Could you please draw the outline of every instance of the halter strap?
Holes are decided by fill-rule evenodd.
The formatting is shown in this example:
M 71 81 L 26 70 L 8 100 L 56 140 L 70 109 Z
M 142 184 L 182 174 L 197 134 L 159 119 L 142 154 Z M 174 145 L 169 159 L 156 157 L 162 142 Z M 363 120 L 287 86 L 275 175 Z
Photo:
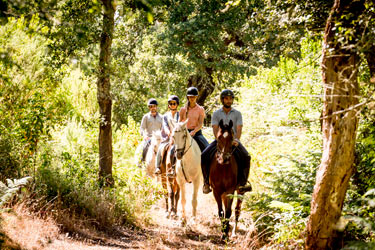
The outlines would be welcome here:
M 186 138 L 188 137 L 186 132 L 187 130 L 184 131 L 184 136 L 186 137 L 184 143 L 184 147 L 181 149 L 176 149 L 176 151 L 181 150 L 183 151 L 182 157 L 183 156 L 188 152 L 191 147 L 193 142 L 193 138 L 191 138 L 191 143 L 187 150 L 185 152 L 186 143 L 187 139 Z

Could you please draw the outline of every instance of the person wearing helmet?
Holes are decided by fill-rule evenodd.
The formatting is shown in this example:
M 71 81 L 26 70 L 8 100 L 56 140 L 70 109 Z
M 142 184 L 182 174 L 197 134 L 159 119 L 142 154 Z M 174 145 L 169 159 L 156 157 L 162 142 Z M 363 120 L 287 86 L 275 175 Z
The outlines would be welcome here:
M 234 92 L 228 89 L 224 89 L 220 95 L 220 99 L 223 106 L 219 109 L 214 112 L 212 116 L 211 123 L 213 129 L 213 133 L 216 139 L 219 128 L 219 124 L 220 120 L 223 120 L 224 124 L 228 124 L 231 119 L 233 123 L 234 136 L 233 147 L 235 147 L 233 153 L 239 168 L 237 182 L 239 187 L 242 192 L 251 191 L 251 186 L 247 184 L 248 175 L 249 175 L 251 157 L 245 147 L 241 144 L 240 139 L 242 133 L 242 129 L 243 125 L 241 112 L 231 107 L 233 103 L 234 97 Z M 209 180 L 210 164 L 216 152 L 217 141 L 215 140 L 202 152 L 201 159 L 201 164 L 204 180 L 203 193 L 207 194 L 212 191 L 209 185 Z
M 169 111 L 163 116 L 162 128 L 161 131 L 162 141 L 158 149 L 157 156 L 156 154 L 155 170 L 155 174 L 161 174 L 161 170 L 160 168 L 162 157 L 164 153 L 166 147 L 170 142 L 170 137 L 172 130 L 172 124 L 171 126 L 172 120 L 176 121 L 176 123 L 179 119 L 179 113 L 177 110 L 179 103 L 179 98 L 175 95 L 171 95 L 168 99 L 168 107 Z M 170 175 L 174 175 L 173 169 L 170 169 L 167 174 Z M 172 151 L 170 155 L 174 157 L 174 147 L 172 147 L 171 151 Z
M 144 162 L 151 140 L 152 134 L 155 131 L 161 130 L 162 124 L 162 116 L 158 113 L 157 109 L 158 105 L 157 99 L 152 98 L 148 100 L 147 104 L 150 112 L 149 112 L 143 116 L 141 123 L 140 132 L 143 138 L 143 151 L 141 161 Z
M 198 144 L 200 148 L 201 152 L 208 146 L 208 142 L 202 133 L 201 129 L 202 129 L 205 116 L 205 112 L 203 107 L 197 104 L 196 102 L 198 95 L 198 89 L 195 87 L 189 87 L 187 90 L 187 97 L 188 101 L 186 106 L 182 107 L 180 111 L 180 122 L 184 121 L 188 119 L 187 125 L 186 125 L 189 132 L 191 136 L 195 139 Z

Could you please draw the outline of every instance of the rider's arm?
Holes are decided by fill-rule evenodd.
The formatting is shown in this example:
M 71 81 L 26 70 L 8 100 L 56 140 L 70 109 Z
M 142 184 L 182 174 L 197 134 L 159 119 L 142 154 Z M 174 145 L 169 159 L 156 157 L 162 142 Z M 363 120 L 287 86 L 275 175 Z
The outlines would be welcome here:
M 216 141 L 217 139 L 217 134 L 219 130 L 219 126 L 217 125 L 212 125 L 213 130 L 213 134 L 214 134 Z
M 239 141 L 242 134 L 242 129 L 243 125 L 237 125 L 237 129 L 235 130 L 237 130 L 236 137 L 237 141 L 238 139 Z
M 200 115 L 199 116 L 198 120 L 198 124 L 196 128 L 194 130 L 194 134 L 200 130 L 202 129 L 205 115 L 204 110 L 202 110 Z
M 162 129 L 166 134 L 167 135 L 169 136 L 170 134 L 170 130 L 168 122 L 168 118 L 167 115 L 165 115 L 163 116 Z
M 184 107 L 182 107 L 180 111 L 179 120 L 179 122 L 182 122 L 186 120 L 186 108 Z
M 147 119 L 146 115 L 144 115 L 141 122 L 140 132 L 143 138 L 146 139 L 147 139 Z

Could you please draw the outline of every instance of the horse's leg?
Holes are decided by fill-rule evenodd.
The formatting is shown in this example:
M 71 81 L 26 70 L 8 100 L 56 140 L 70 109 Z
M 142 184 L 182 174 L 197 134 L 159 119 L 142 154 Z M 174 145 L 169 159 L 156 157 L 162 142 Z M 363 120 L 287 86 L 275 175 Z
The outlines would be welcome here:
M 162 173 L 161 179 L 162 185 L 163 188 L 165 193 L 164 192 L 165 202 L 165 210 L 168 215 L 169 208 L 168 203 L 168 194 L 167 179 L 165 175 L 165 174 Z
M 185 183 L 181 183 L 180 185 L 181 193 L 181 198 L 182 214 L 182 224 L 185 225 L 186 223 L 186 215 L 185 211 L 186 197 Z
M 178 199 L 179 201 L 180 195 L 180 189 L 179 184 L 178 186 L 176 179 L 174 182 L 174 190 L 175 198 L 174 196 L 175 201 L 174 206 L 174 212 L 175 216 L 177 215 Z
M 236 236 L 237 227 L 238 223 L 239 216 L 240 216 L 242 201 L 242 199 L 238 197 L 237 199 L 237 203 L 235 209 L 235 224 L 232 231 L 232 235 L 233 237 Z M 242 193 L 240 193 L 237 189 L 237 195 L 240 196 L 244 194 Z
M 218 209 L 218 215 L 221 222 L 222 224 L 222 219 L 224 215 L 222 207 L 222 203 L 221 194 L 217 192 L 216 193 L 214 188 L 214 197 L 217 203 Z
M 223 219 L 223 226 L 224 238 L 227 238 L 228 236 L 230 224 L 229 223 L 232 211 L 231 205 L 232 207 L 233 198 L 229 197 L 228 198 L 228 194 L 223 194 L 222 196 L 224 204 L 225 210 L 225 215 Z
M 173 209 L 173 189 L 172 184 L 169 179 L 168 177 L 167 179 L 167 187 L 168 191 L 167 196 L 168 194 L 168 203 L 170 206 L 169 210 L 168 211 L 168 217 L 170 217 L 171 213 L 171 212 Z
M 176 192 L 175 188 L 176 182 L 174 178 L 167 177 L 168 181 L 168 191 L 169 199 L 170 209 L 169 214 L 172 216 L 176 216 L 176 214 L 177 212 L 175 203 L 178 201 L 176 201 L 175 192 Z
M 196 217 L 196 213 L 197 203 L 198 190 L 200 186 L 200 178 L 196 178 L 193 182 L 193 187 L 192 204 L 192 213 L 193 217 Z

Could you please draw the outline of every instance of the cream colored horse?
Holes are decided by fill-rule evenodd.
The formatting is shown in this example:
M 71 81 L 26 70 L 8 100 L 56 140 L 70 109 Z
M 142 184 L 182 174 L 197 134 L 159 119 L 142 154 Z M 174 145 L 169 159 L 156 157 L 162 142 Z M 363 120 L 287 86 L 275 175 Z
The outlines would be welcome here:
M 151 139 L 150 145 L 145 158 L 146 173 L 151 177 L 155 177 L 155 173 L 154 175 L 155 170 L 155 166 L 156 156 L 159 146 L 161 142 L 161 132 L 159 131 L 155 132 L 153 132 Z
M 186 127 L 187 120 L 184 122 L 180 122 L 178 123 L 172 122 L 174 128 L 172 134 L 176 148 L 176 155 L 177 159 L 176 166 L 176 178 L 177 182 L 180 187 L 181 194 L 182 216 L 182 223 L 185 224 L 186 222 L 185 203 L 186 205 L 186 196 L 185 183 L 193 183 L 192 208 L 192 215 L 194 219 L 196 215 L 197 203 L 197 197 L 199 188 L 202 182 L 201 159 L 201 152 L 199 147 L 197 143 L 191 136 Z

